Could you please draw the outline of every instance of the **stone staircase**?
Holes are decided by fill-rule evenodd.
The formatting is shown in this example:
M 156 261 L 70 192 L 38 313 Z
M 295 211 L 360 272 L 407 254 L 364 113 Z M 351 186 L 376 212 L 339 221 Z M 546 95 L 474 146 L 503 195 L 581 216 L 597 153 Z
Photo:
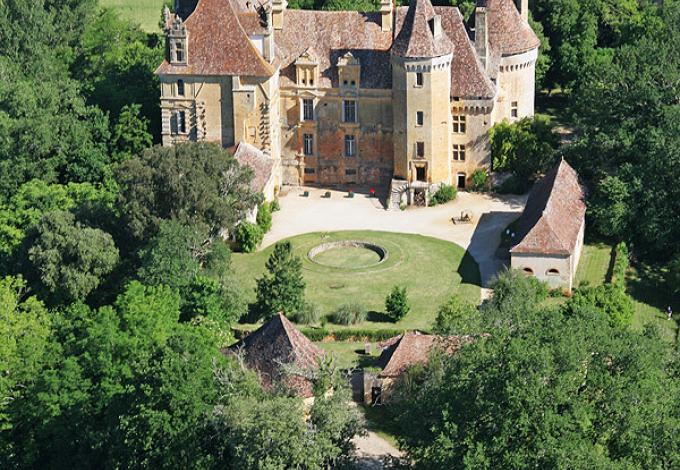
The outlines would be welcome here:
M 400 205 L 401 205 L 402 195 L 404 192 L 408 191 L 409 185 L 408 181 L 392 179 L 390 186 L 390 191 L 388 200 L 388 204 L 387 210 L 401 210 Z

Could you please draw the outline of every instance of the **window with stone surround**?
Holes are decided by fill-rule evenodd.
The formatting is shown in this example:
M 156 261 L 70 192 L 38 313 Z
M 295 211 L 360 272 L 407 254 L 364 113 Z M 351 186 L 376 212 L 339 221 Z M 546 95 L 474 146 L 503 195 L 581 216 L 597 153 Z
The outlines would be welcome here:
M 459 111 L 455 111 L 452 117 L 453 123 L 453 133 L 462 134 L 466 134 L 466 116 Z
M 314 152 L 313 147 L 313 135 L 311 134 L 304 134 L 303 137 L 303 154 L 306 156 L 312 156 Z
M 353 135 L 345 135 L 344 140 L 344 153 L 345 157 L 352 157 L 356 156 L 356 137 Z
M 415 86 L 420 87 L 422 87 L 424 83 L 424 78 L 423 73 L 419 72 L 417 72 L 416 75 L 416 82 Z
M 173 135 L 186 134 L 186 112 L 182 110 L 174 110 L 171 116 L 171 132 Z
M 419 158 L 424 158 L 425 156 L 425 143 L 423 142 L 417 142 L 416 145 L 416 157 Z
M 304 173 L 307 174 L 315 174 L 315 168 L 304 167 Z
M 177 81 L 177 95 L 180 96 L 185 96 L 185 85 L 184 81 L 180 79 L 180 80 Z
M 354 100 L 343 100 L 343 122 L 348 123 L 357 123 L 356 101 Z
M 465 144 L 454 144 L 453 147 L 453 160 L 456 161 L 465 161 L 466 159 L 466 148 Z
M 357 170 L 355 169 L 346 169 L 345 171 L 345 175 L 349 176 L 353 176 L 357 174 Z
M 184 62 L 185 53 L 184 48 L 184 42 L 180 40 L 179 41 L 175 41 L 175 49 L 174 47 L 175 55 L 175 62 L 181 63 Z
M 513 101 L 511 104 L 511 117 L 515 118 L 518 117 L 518 103 L 517 101 Z
M 303 120 L 306 121 L 313 121 L 314 119 L 314 100 L 312 99 L 303 99 Z
M 419 126 L 423 126 L 424 124 L 424 112 L 422 111 L 417 111 L 416 116 L 416 125 Z

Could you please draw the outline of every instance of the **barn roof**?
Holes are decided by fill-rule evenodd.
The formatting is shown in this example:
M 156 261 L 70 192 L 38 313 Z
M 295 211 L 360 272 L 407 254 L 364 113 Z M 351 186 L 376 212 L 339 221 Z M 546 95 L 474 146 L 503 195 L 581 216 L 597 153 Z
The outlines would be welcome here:
M 272 171 L 274 167 L 274 161 L 271 157 L 252 145 L 242 141 L 237 144 L 234 155 L 239 164 L 250 167 L 253 171 L 253 178 L 251 182 L 251 189 L 256 193 L 261 193 L 264 189 L 272 176 Z
M 526 254 L 539 254 L 567 256 L 573 253 L 583 224 L 586 210 L 584 189 L 579 182 L 577 173 L 566 161 L 564 159 L 535 184 L 531 191 L 524 211 L 519 220 L 516 235 L 518 242 L 510 251 L 511 253 Z
M 284 368 L 284 364 L 293 366 L 301 371 L 308 371 L 315 370 L 318 366 L 318 359 L 324 355 L 323 351 L 315 345 L 306 337 L 282 314 L 277 314 L 257 330 L 235 345 L 229 348 L 229 353 L 243 353 L 246 365 L 257 372 L 264 387 L 270 388 L 279 381 L 298 395 L 304 397 L 309 397 L 313 395 L 312 382 L 301 374 L 287 374 Z

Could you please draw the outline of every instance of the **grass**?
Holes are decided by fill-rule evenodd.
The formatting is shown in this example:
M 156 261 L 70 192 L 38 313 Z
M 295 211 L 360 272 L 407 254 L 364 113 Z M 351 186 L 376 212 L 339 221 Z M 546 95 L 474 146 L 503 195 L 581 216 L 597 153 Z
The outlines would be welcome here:
M 318 254 L 314 257 L 314 261 L 320 264 L 340 268 L 353 269 L 359 267 L 367 267 L 380 262 L 380 255 L 370 249 L 358 247 L 342 247 L 329 249 Z
M 100 5 L 103 7 L 111 8 L 119 12 L 122 17 L 140 25 L 143 30 L 149 32 L 159 32 L 159 23 L 164 2 L 163 0 L 100 0 Z
M 478 304 L 480 299 L 480 277 L 478 265 L 464 249 L 452 243 L 418 235 L 365 231 L 347 231 L 343 232 L 307 234 L 291 238 L 295 252 L 303 259 L 303 272 L 307 285 L 306 294 L 307 300 L 316 303 L 324 314 L 329 314 L 343 304 L 350 302 L 359 302 L 369 310 L 368 320 L 352 327 L 379 329 L 388 328 L 429 330 L 434 321 L 438 306 L 453 294 L 457 294 L 466 300 Z M 306 255 L 310 249 L 320 244 L 341 240 L 360 240 L 378 244 L 388 251 L 387 259 L 379 264 L 359 269 L 335 268 L 318 264 L 309 260 Z M 234 271 L 243 283 L 250 296 L 249 300 L 254 300 L 256 279 L 264 273 L 266 261 L 273 250 L 271 246 L 260 252 L 249 254 L 235 253 L 232 258 Z M 398 323 L 386 322 L 383 314 L 385 298 L 394 285 L 406 285 L 412 310 Z M 328 324 L 336 329 L 344 327 Z
M 335 358 L 335 362 L 338 367 L 342 369 L 360 369 L 377 367 L 377 363 L 380 353 L 375 343 L 372 343 L 372 354 L 364 354 L 365 343 L 361 342 L 345 341 L 347 342 L 316 342 L 315 344 Z
M 645 325 L 651 323 L 658 326 L 663 338 L 671 342 L 675 341 L 678 329 L 677 320 L 668 321 L 664 311 L 668 305 L 677 306 L 678 315 L 680 315 L 680 303 L 662 288 L 664 282 L 662 274 L 656 268 L 646 265 L 629 268 L 626 281 L 627 289 L 633 300 L 635 309 L 631 327 L 635 330 L 641 331 Z M 579 285 L 583 281 L 594 287 L 604 283 L 609 269 L 612 251 L 612 246 L 605 243 L 593 243 L 584 246 L 576 277 L 575 285 Z
M 591 286 L 595 286 L 602 285 L 606 280 L 609 268 L 612 252 L 612 247 L 604 243 L 597 243 L 584 246 L 576 275 L 574 284 L 578 286 L 585 283 Z

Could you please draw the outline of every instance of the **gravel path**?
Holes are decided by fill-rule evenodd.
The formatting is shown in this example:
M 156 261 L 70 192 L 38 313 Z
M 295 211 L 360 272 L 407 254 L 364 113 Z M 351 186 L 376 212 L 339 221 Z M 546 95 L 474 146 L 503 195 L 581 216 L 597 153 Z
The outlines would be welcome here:
M 390 443 L 370 430 L 367 435 L 359 438 L 355 438 L 353 442 L 357 445 L 356 458 L 358 468 L 369 470 L 380 470 L 384 468 L 383 462 L 385 458 L 392 457 L 401 458 L 403 453 L 390 444 Z
M 305 188 L 288 188 L 287 193 L 279 198 L 281 210 L 273 214 L 273 229 L 264 237 L 263 248 L 283 239 L 309 232 L 326 232 L 342 230 L 371 230 L 419 234 L 453 242 L 467 249 L 480 266 L 482 287 L 487 288 L 493 277 L 504 264 L 495 257 L 502 230 L 519 216 L 525 205 L 526 197 L 512 196 L 496 196 L 472 193 L 459 193 L 457 199 L 447 204 L 431 208 L 410 208 L 404 211 L 386 211 L 379 200 L 357 193 L 354 198 L 346 198 L 346 192 L 330 190 L 331 198 L 321 198 L 327 189 Z M 459 216 L 463 211 L 472 214 L 473 223 L 454 225 L 451 220 L 453 216 Z M 488 289 L 482 289 L 482 299 L 489 295 Z M 309 197 L 300 196 L 305 190 L 310 192 Z

